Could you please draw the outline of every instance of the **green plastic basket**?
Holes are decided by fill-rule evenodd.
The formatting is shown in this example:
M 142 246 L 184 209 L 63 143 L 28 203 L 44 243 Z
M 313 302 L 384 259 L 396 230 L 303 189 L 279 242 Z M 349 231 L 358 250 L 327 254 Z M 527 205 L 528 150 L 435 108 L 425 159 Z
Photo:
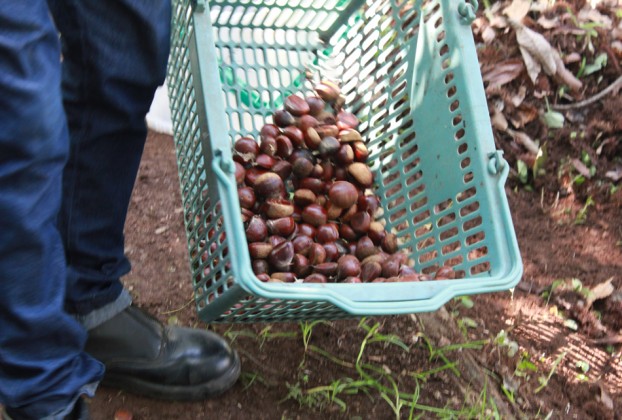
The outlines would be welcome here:
M 168 81 L 192 275 L 198 314 L 202 320 L 212 322 L 268 322 L 411 313 L 436 310 L 455 296 L 505 290 L 515 286 L 522 274 L 522 265 L 504 189 L 509 166 L 495 148 L 471 28 L 475 5 L 461 0 L 369 1 L 320 0 L 274 1 L 198 1 L 178 0 L 174 2 L 173 35 Z M 432 272 L 444 265 L 453 265 L 459 279 L 396 283 L 338 284 L 262 283 L 252 271 L 233 171 L 232 142 L 241 136 L 255 136 L 288 94 L 310 90 L 319 78 L 340 80 L 348 108 L 361 119 L 360 129 L 370 150 L 370 165 L 376 180 L 375 192 L 381 199 L 386 227 L 397 234 L 401 248 L 411 256 L 420 272 Z

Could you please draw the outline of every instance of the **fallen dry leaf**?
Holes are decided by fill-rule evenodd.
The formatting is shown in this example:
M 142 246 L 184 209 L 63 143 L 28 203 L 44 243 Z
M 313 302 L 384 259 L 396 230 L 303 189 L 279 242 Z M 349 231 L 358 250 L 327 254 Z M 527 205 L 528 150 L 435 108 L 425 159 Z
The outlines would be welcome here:
M 513 124 L 515 128 L 522 128 L 527 124 L 535 120 L 538 116 L 538 110 L 535 106 L 528 104 L 522 104 L 516 109 L 515 113 L 511 119 Z
M 511 4 L 503 10 L 503 13 L 511 19 L 515 20 L 520 22 L 529 12 L 531 5 L 531 0 L 513 0 Z
M 482 40 L 483 40 L 485 44 L 490 44 L 496 37 L 496 33 L 494 29 L 490 26 L 486 26 L 482 31 L 481 34 Z
M 591 307 L 594 302 L 598 300 L 604 299 L 608 297 L 613 293 L 615 289 L 612 283 L 613 277 L 611 277 L 603 282 L 598 284 L 590 289 L 590 293 L 586 300 L 587 308 Z
M 608 409 L 612 411 L 613 411 L 614 407 L 614 404 L 612 399 L 608 393 L 607 392 L 605 388 L 601 383 L 600 386 L 601 392 L 600 399 L 601 401 L 604 406 Z
M 488 86 L 502 86 L 513 81 L 520 75 L 524 68 L 524 64 L 518 59 L 511 59 L 489 66 L 482 70 L 482 79 L 490 85 Z
M 583 176 L 588 179 L 591 178 L 591 174 L 589 168 L 582 162 L 579 159 L 575 158 L 571 160 L 571 162 L 574 168 Z
M 519 107 L 523 102 L 526 97 L 527 92 L 527 88 L 524 86 L 520 86 L 518 92 L 511 97 L 511 102 L 514 107 Z
M 559 54 L 555 50 L 554 57 L 557 67 L 556 76 L 575 92 L 580 90 L 583 85 L 581 81 L 574 76 L 571 72 L 567 70 Z
M 612 30 L 612 22 L 611 18 L 607 16 L 602 14 L 597 10 L 593 8 L 589 7 L 584 7 L 577 15 L 578 21 L 582 23 L 587 22 L 593 22 L 599 24 L 603 29 L 608 30 Z
M 508 128 L 508 122 L 503 113 L 498 110 L 495 109 L 491 118 L 491 123 L 493 127 L 494 128 L 501 131 L 505 132 Z
M 604 176 L 615 182 L 621 181 L 622 177 L 622 168 L 617 167 L 615 170 L 607 171 Z
M 531 139 L 526 133 L 520 131 L 516 131 L 508 128 L 507 133 L 511 135 L 516 142 L 522 145 L 531 153 L 535 155 L 538 153 L 539 148 L 538 144 Z
M 542 68 L 548 75 L 554 75 L 557 71 L 557 65 L 553 56 L 556 52 L 544 36 L 528 28 L 519 22 L 510 19 L 510 21 L 516 32 L 516 38 L 526 67 L 531 80 L 535 83 Z
M 549 19 L 542 15 L 537 19 L 537 23 L 544 29 L 548 29 L 547 30 L 559 27 L 560 23 L 558 17 L 553 17 L 555 18 Z

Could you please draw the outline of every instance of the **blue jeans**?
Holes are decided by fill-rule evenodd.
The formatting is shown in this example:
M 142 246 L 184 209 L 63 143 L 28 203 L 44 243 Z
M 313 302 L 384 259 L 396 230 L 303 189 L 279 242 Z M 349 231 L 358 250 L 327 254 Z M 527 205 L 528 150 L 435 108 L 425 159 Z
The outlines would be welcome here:
M 80 394 L 91 394 L 103 373 L 103 365 L 83 352 L 87 330 L 112 317 L 129 304 L 129 296 L 118 279 L 131 269 L 124 253 L 124 223 L 146 136 L 145 117 L 157 86 L 163 83 L 169 49 L 170 21 L 170 0 L 7 0 L 0 6 L 0 400 L 15 418 L 56 418 L 66 411 Z

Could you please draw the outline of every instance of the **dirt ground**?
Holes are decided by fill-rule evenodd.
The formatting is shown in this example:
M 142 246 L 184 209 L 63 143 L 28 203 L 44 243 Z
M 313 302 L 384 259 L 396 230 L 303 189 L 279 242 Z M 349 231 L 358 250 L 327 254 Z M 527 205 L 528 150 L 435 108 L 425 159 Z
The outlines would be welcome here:
M 562 299 L 571 300 L 573 296 L 552 297 L 548 302 L 542 298 L 542 289 L 557 279 L 579 278 L 586 288 L 611 278 L 618 294 L 622 286 L 621 209 L 619 200 L 601 205 L 588 214 L 587 221 L 581 225 L 573 224 L 571 214 L 577 211 L 575 203 L 554 202 L 550 196 L 509 187 L 507 191 L 525 267 L 524 279 L 513 295 L 509 292 L 474 297 L 470 310 L 454 302 L 448 308 L 475 321 L 476 327 L 468 329 L 468 340 L 495 339 L 503 329 L 510 341 L 517 343 L 519 351 L 510 358 L 501 345 L 485 344 L 479 353 L 480 362 L 489 370 L 490 386 L 514 389 L 514 409 L 528 418 L 552 414 L 552 418 L 619 418 L 619 409 L 622 405 L 622 369 L 619 345 L 597 345 L 592 341 L 589 322 L 580 325 L 576 331 L 564 324 L 564 318 L 554 310 Z M 376 419 L 395 418 L 388 404 L 377 395 L 355 395 L 347 397 L 347 411 L 343 414 L 334 404 L 324 408 L 303 406 L 287 396 L 292 384 L 327 385 L 338 378 L 354 377 L 356 373 L 347 367 L 342 368 L 313 353 L 305 354 L 299 326 L 295 324 L 274 324 L 262 340 L 259 334 L 268 325 L 214 326 L 215 330 L 233 339 L 232 331 L 252 332 L 256 335 L 239 333 L 233 342 L 243 361 L 243 376 L 233 389 L 216 399 L 194 403 L 170 403 L 141 398 L 102 387 L 91 403 L 94 419 L 112 419 L 125 411 L 137 419 L 259 418 L 263 419 L 298 418 L 351 418 Z M 164 322 L 176 322 L 183 326 L 207 327 L 195 317 L 187 257 L 172 137 L 150 133 L 127 221 L 127 252 L 133 263 L 133 271 L 124 279 L 137 304 L 150 310 Z M 426 346 L 417 338 L 418 324 L 411 315 L 366 320 L 369 325 L 379 321 L 383 333 L 395 333 L 411 348 L 408 352 L 396 347 L 370 346 L 372 359 L 377 360 L 393 372 L 424 371 L 440 366 L 438 362 L 430 359 Z M 345 360 L 355 360 L 365 333 L 358 326 L 358 319 L 316 325 L 309 342 Z M 448 377 L 452 374 L 444 370 L 421 385 L 419 404 L 435 407 L 460 409 L 463 405 L 460 391 Z M 512 375 L 521 357 L 530 359 L 539 369 L 528 378 Z M 547 376 L 556 358 L 564 355 L 545 387 L 537 394 L 538 376 Z M 618 333 L 621 320 L 617 317 L 611 321 L 600 338 Z M 402 375 L 400 389 L 414 391 L 414 382 Z M 582 378 L 578 362 L 588 363 L 590 367 Z M 460 362 L 460 352 L 447 354 L 449 359 Z M 608 311 L 601 307 L 603 323 Z M 425 418 L 433 413 L 422 412 Z
M 543 13 L 530 12 L 522 22 L 540 33 L 563 55 L 569 72 L 579 74 L 587 63 L 595 73 L 582 76 L 582 89 L 568 92 L 563 81 L 541 73 L 535 83 L 529 80 L 512 30 L 500 23 L 501 8 L 484 17 L 481 12 L 473 25 L 497 144 L 512 167 L 506 188 L 525 270 L 521 283 L 511 292 L 502 292 L 449 302 L 438 315 L 444 314 L 448 331 L 424 331 L 421 316 L 393 316 L 315 324 L 308 343 L 299 324 L 206 325 L 197 319 L 194 308 L 173 142 L 169 136 L 150 133 L 126 224 L 127 251 L 134 268 L 124 280 L 138 305 L 149 309 L 164 322 L 215 330 L 230 340 L 241 356 L 243 366 L 241 380 L 230 391 L 216 399 L 193 403 L 170 403 L 141 398 L 101 387 L 91 404 L 94 420 L 121 418 L 148 419 L 314 419 L 319 418 L 354 419 L 429 418 L 494 418 L 498 409 L 501 418 L 622 419 L 622 413 L 622 142 L 621 98 L 619 94 L 622 52 L 622 14 L 618 1 L 603 1 L 600 8 L 583 15 L 587 1 L 571 0 Z M 361 354 L 364 361 L 375 366 L 395 381 L 394 386 L 417 402 L 415 409 L 391 407 L 396 402 L 382 397 L 376 388 L 363 386 L 353 364 Z M 546 97 L 552 104 L 582 101 L 617 83 L 618 89 L 597 101 L 565 111 L 563 128 L 554 128 L 542 118 Z M 398 337 L 403 346 L 364 341 L 370 327 L 385 335 Z M 481 381 L 466 382 L 463 374 L 470 360 L 475 360 Z M 548 157 L 539 163 L 536 151 L 525 139 L 543 139 Z M 451 327 L 460 331 L 459 340 L 449 340 Z M 493 2 L 506 7 L 511 1 Z M 609 58 L 602 66 L 603 53 Z

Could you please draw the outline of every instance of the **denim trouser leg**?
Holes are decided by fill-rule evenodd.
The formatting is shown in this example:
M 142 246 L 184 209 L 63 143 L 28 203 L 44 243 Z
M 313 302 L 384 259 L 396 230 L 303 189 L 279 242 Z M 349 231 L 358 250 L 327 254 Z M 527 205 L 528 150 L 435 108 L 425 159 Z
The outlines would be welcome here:
M 62 171 L 67 157 L 68 141 L 66 122 L 61 103 L 60 52 L 57 35 L 44 0 L 16 1 L 3 2 L 0 8 L 0 403 L 19 411 L 19 417 L 41 419 L 53 413 L 60 413 L 90 383 L 98 381 L 103 373 L 103 366 L 82 352 L 86 336 L 83 326 L 63 310 L 66 287 L 65 259 L 61 237 L 55 224 L 61 201 Z
M 48 0 L 49 11 L 44 0 L 14 0 L 0 7 L 0 203 L 0 402 L 11 408 L 14 417 L 39 418 L 62 413 L 88 385 L 101 379 L 102 366 L 82 352 L 86 335 L 84 326 L 93 327 L 127 305 L 119 278 L 130 270 L 129 264 L 123 253 L 123 225 L 146 134 L 144 119 L 156 87 L 163 82 L 169 44 L 170 6 L 167 0 Z M 58 40 L 49 12 L 62 36 L 62 110 Z
M 64 239 L 68 268 L 67 311 L 79 315 L 84 315 L 115 300 L 123 290 L 119 278 L 130 271 L 130 265 L 124 254 L 124 239 L 123 232 L 128 205 L 146 138 L 145 116 L 149 109 L 156 87 L 164 81 L 169 48 L 170 26 L 170 5 L 168 0 L 49 0 L 51 10 L 61 35 L 63 56 L 63 98 L 70 131 L 70 153 L 63 179 L 63 198 L 58 227 Z

